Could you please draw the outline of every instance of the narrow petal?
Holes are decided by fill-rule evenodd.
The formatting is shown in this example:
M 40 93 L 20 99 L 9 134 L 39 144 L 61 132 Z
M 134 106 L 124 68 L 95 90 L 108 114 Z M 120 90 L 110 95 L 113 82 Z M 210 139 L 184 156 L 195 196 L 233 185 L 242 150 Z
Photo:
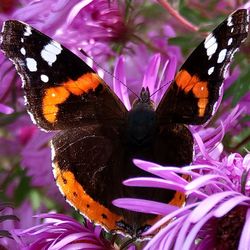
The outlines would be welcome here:
M 180 217 L 186 214 L 189 214 L 192 209 L 197 206 L 198 203 L 194 203 L 189 205 L 188 205 L 184 207 L 178 209 L 170 214 L 168 214 L 164 217 L 155 223 L 144 235 L 152 234 L 154 231 L 159 229 L 170 220 L 173 218 L 178 217 Z
M 170 63 L 170 60 L 166 60 L 166 61 L 161 72 L 158 83 L 157 84 L 155 87 L 155 91 L 156 91 L 157 91 L 154 95 L 152 95 L 152 98 L 155 103 L 156 103 L 158 99 L 159 101 L 161 98 L 161 91 L 158 91 L 157 90 L 159 90 L 161 86 L 161 84 L 166 84 L 166 86 L 164 87 L 168 88 L 167 82 L 163 82 L 164 80 L 163 81 L 165 74 L 166 76 L 166 71 Z M 169 86 L 171 83 L 171 81 L 169 81 Z
M 250 209 L 249 207 L 247 211 L 245 223 L 243 229 L 241 233 L 241 236 L 239 244 L 238 249 L 241 250 L 249 249 L 250 247 L 250 229 L 249 231 L 250 225 Z
M 218 175 L 208 174 L 203 176 L 202 176 L 198 178 L 186 185 L 185 189 L 188 190 L 190 190 L 197 189 L 206 185 L 213 180 L 217 180 L 222 181 L 224 180 L 229 183 L 228 178 L 224 176 Z
M 194 224 L 192 228 L 186 237 L 184 244 L 183 244 L 181 249 L 185 250 L 186 249 L 190 249 L 190 248 L 194 241 L 197 235 L 197 234 L 204 225 L 212 216 L 212 215 L 210 212 L 203 217 L 195 224 Z
M 162 188 L 166 189 L 175 190 L 183 192 L 184 190 L 184 186 L 177 182 L 170 181 L 157 178 L 147 177 L 140 177 L 136 178 L 132 178 L 123 182 L 125 185 L 130 186 L 149 187 Z
M 0 104 L 0 113 L 7 114 L 12 114 L 14 111 L 12 108 L 5 105 L 1 103 Z
M 201 202 L 200 203 L 191 213 L 189 218 L 190 222 L 195 223 L 196 223 L 210 211 L 214 206 L 227 197 L 236 196 L 239 194 L 236 192 L 226 191 L 228 192 L 217 193 L 219 194 L 214 194 L 210 196 Z
M 83 8 L 85 7 L 92 2 L 94 1 L 92 0 L 83 0 L 81 1 L 74 6 L 71 10 L 66 20 L 66 22 L 69 26 L 71 24 L 73 20 L 82 9 Z
M 134 211 L 147 213 L 158 214 L 167 214 L 172 212 L 179 208 L 175 207 L 177 206 L 174 206 L 158 202 L 140 199 L 126 198 L 120 198 L 122 199 L 117 199 L 112 202 L 115 206 L 122 208 L 123 208 Z
M 169 223 L 158 232 L 150 241 L 146 246 L 144 250 L 153 249 L 172 249 L 168 247 L 174 243 L 168 241 L 169 233 L 171 232 L 171 237 L 169 240 L 175 238 L 175 236 L 174 232 L 176 232 L 175 228 L 176 229 L 177 227 L 177 231 L 179 230 L 185 218 L 178 218 L 176 219 L 170 223 Z M 149 231 L 151 229 L 150 227 Z
M 57 242 L 57 243 L 50 247 L 50 250 L 54 250 L 61 249 L 68 244 L 78 240 L 81 239 L 84 241 L 84 237 L 90 241 L 91 238 L 89 233 L 79 232 L 78 233 L 74 233 L 67 235 L 69 236 L 62 237 L 62 239 Z
M 142 87 L 144 87 L 144 88 L 148 87 L 151 94 L 156 90 L 157 84 L 157 78 L 160 65 L 161 59 L 161 58 L 160 54 L 155 54 L 151 59 L 147 68 L 145 72 L 146 72 L 144 76 Z
M 162 77 L 160 84 L 162 87 L 160 91 L 158 92 L 157 93 L 157 100 L 160 100 L 166 92 L 167 89 L 170 85 L 174 79 L 177 68 L 177 57 L 175 56 L 171 56 L 170 61 L 171 62 L 167 63 L 164 74 L 164 77 Z
M 239 196 L 237 197 L 233 196 L 235 197 L 229 199 L 218 206 L 218 208 L 214 210 L 214 216 L 217 217 L 221 217 L 228 213 L 231 210 L 236 206 L 246 201 L 250 202 L 250 198 L 239 194 Z
M 131 109 L 131 106 L 128 93 L 128 89 L 126 86 L 126 78 L 124 70 L 124 64 L 125 58 L 122 56 L 120 56 L 115 66 L 114 72 L 113 85 L 114 91 L 116 94 L 124 104 L 128 111 L 129 110 Z

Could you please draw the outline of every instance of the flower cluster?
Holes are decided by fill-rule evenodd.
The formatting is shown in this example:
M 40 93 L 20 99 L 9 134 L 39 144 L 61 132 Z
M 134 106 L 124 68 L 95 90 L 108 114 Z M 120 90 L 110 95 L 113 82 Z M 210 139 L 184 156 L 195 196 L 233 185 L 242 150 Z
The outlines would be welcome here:
M 0 26 L 8 19 L 16 19 L 28 23 L 59 42 L 86 61 L 108 83 L 129 111 L 135 98 L 134 93 L 138 94 L 143 87 L 149 87 L 153 102 L 157 105 L 175 77 L 176 71 L 187 56 L 204 36 L 203 30 L 210 30 L 209 24 L 213 21 L 214 27 L 224 17 L 239 7 L 239 1 L 206 1 L 202 3 L 194 0 L 172 6 L 165 0 L 152 1 L 86 0 L 10 0 L 2 0 L 0 4 Z M 194 150 L 194 160 L 191 166 L 179 168 L 171 166 L 161 166 L 152 162 L 146 162 L 139 159 L 134 160 L 135 166 L 154 175 L 154 177 L 140 177 L 126 180 L 123 185 L 167 189 L 183 192 L 186 196 L 186 202 L 181 208 L 168 204 L 140 199 L 122 198 L 113 201 L 116 206 L 134 211 L 157 214 L 162 217 L 143 236 L 152 238 L 143 244 L 144 249 L 250 249 L 249 221 L 250 207 L 250 156 L 248 152 L 250 143 L 249 126 L 250 105 L 248 60 L 249 42 L 246 41 L 236 62 L 237 66 L 230 70 L 224 82 L 225 99 L 220 98 L 216 114 L 210 122 L 204 126 L 189 126 L 195 141 Z M 114 239 L 100 228 L 82 219 L 73 219 L 72 210 L 65 202 L 53 180 L 49 142 L 54 134 L 40 131 L 30 120 L 25 108 L 20 80 L 12 63 L 0 52 L 0 214 L 0 248 L 17 249 L 115 249 Z M 86 52 L 86 57 L 79 52 L 80 47 Z M 128 246 L 131 250 L 137 247 L 132 243 Z M 250 3 L 246 2 L 243 8 L 250 8 Z M 13 208 L 7 208 L 11 201 Z

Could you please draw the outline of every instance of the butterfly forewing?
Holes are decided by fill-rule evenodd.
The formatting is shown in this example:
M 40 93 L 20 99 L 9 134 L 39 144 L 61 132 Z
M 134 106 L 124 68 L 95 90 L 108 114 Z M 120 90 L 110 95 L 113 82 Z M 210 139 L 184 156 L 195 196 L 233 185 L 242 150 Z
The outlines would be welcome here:
M 221 91 L 222 84 L 229 65 L 235 52 L 239 49 L 240 44 L 246 39 L 248 33 L 249 19 L 249 14 L 247 9 L 240 9 L 233 13 L 212 32 L 193 52 L 182 66 L 177 74 L 173 83 L 165 94 L 157 109 L 159 120 L 163 123 L 167 121 L 189 124 L 202 124 L 211 118 Z
M 25 101 L 29 112 L 34 122 L 44 129 L 49 130 L 60 129 L 64 129 L 77 126 L 82 126 L 90 124 L 110 122 L 123 122 L 124 116 L 126 112 L 126 108 L 114 93 L 90 67 L 79 58 L 67 49 L 55 41 L 28 25 L 18 21 L 12 20 L 5 22 L 3 27 L 1 48 L 5 53 L 14 63 L 19 74 L 21 75 L 25 92 Z

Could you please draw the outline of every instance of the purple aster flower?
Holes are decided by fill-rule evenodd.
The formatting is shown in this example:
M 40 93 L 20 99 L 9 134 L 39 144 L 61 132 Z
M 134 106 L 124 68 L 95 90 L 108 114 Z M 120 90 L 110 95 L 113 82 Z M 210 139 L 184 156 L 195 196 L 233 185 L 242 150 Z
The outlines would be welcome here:
M 174 57 L 171 58 L 162 63 L 161 64 L 162 59 L 160 54 L 156 54 L 146 60 L 149 62 L 146 67 L 142 69 L 134 67 L 134 69 L 126 69 L 134 62 L 130 62 L 131 58 L 122 56 L 119 57 L 116 63 L 114 74 L 113 87 L 115 92 L 118 96 L 123 102 L 127 108 L 129 110 L 133 101 L 135 97 L 131 95 L 127 87 L 123 85 L 120 81 L 125 84 L 128 83 L 128 86 L 132 88 L 135 93 L 139 93 L 142 87 L 148 87 L 152 94 L 152 99 L 157 105 L 161 98 L 173 79 L 176 71 L 176 58 Z M 135 76 L 135 72 L 137 69 L 139 73 Z M 157 92 L 154 94 L 152 93 Z
M 113 202 L 120 207 L 126 208 L 134 211 L 147 212 L 164 216 L 145 234 L 156 234 L 148 244 L 145 249 L 228 249 L 248 249 L 250 246 L 250 236 L 248 232 L 249 225 L 250 197 L 250 179 L 249 175 L 250 163 L 250 153 L 243 157 L 239 154 L 232 154 L 219 161 L 207 159 L 207 161 L 202 164 L 180 168 L 174 167 L 163 167 L 153 163 L 135 160 L 135 165 L 159 177 L 143 178 L 135 178 L 125 181 L 125 184 L 131 186 L 141 186 L 155 188 L 164 188 L 184 192 L 187 196 L 186 206 L 178 208 L 168 204 L 164 204 L 150 201 L 135 199 L 119 199 Z M 189 175 L 193 178 L 190 183 L 178 174 L 184 174 Z
M 32 227 L 26 230 L 13 230 L 12 235 L 15 239 L 21 249 L 87 249 L 110 249 L 110 247 L 105 240 L 101 238 L 101 227 L 95 227 L 89 223 L 87 223 L 84 225 L 69 217 L 65 215 L 59 214 L 55 214 L 52 213 L 48 214 L 40 214 L 35 217 L 44 220 L 42 224 Z

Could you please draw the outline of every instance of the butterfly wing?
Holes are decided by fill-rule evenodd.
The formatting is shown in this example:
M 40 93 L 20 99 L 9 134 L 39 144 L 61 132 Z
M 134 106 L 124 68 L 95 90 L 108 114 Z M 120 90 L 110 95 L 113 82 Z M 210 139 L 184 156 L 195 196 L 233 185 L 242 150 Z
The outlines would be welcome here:
M 57 42 L 24 23 L 10 20 L 4 23 L 1 42 L 1 48 L 9 59 L 13 61 L 23 81 L 26 99 L 26 105 L 33 120 L 42 128 L 46 130 L 62 130 L 52 139 L 52 154 L 55 180 L 68 202 L 86 217 L 110 230 L 116 228 L 115 223 L 122 217 L 111 204 L 114 194 L 120 194 L 122 171 L 118 168 L 122 163 L 123 149 L 119 140 L 120 130 L 123 126 L 127 111 L 123 104 L 113 92 L 93 70 L 79 58 Z
M 104 133 L 104 127 L 98 126 L 75 128 L 58 133 L 52 140 L 52 151 L 56 153 L 52 156 L 53 164 L 53 171 L 56 182 L 60 190 L 68 202 L 86 217 L 98 224 L 102 225 L 105 229 L 110 230 L 115 229 L 118 221 L 122 220 L 122 216 L 112 204 L 112 199 L 121 193 L 122 183 L 121 177 L 122 171 L 121 166 L 123 163 L 123 150 L 119 138 L 119 134 L 116 134 L 116 131 L 109 127 Z
M 195 124 L 204 124 L 212 115 L 216 106 L 216 103 L 219 98 L 225 74 L 234 54 L 239 48 L 240 44 L 246 39 L 248 33 L 249 17 L 248 9 L 240 9 L 233 13 L 212 32 L 193 52 L 182 66 L 176 76 L 174 81 L 167 92 L 165 94 L 158 106 L 156 111 L 161 123 L 171 121 L 176 123 Z
M 78 126 L 83 126 L 87 124 L 104 123 L 117 123 L 122 122 L 127 111 L 123 104 L 103 80 L 85 63 L 79 58 L 67 49 L 58 43 L 25 23 L 13 20 L 9 20 L 4 23 L 2 33 L 1 48 L 9 59 L 13 61 L 23 81 L 23 85 L 25 92 L 25 103 L 32 119 L 36 123 L 42 128 L 46 130 L 65 129 Z

